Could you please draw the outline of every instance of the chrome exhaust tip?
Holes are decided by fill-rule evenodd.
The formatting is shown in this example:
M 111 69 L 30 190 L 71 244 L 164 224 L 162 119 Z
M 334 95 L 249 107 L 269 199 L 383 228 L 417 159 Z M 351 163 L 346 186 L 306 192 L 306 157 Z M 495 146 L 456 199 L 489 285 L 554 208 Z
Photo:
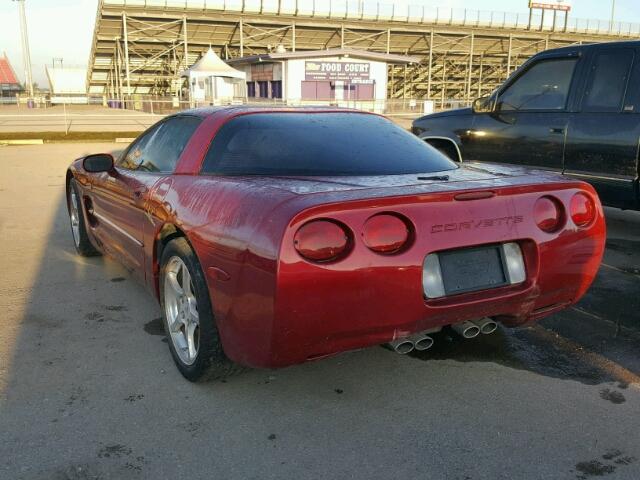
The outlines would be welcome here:
M 420 351 L 424 351 L 429 349 L 433 346 L 434 342 L 433 338 L 428 335 L 421 334 L 416 336 L 412 338 L 414 345 L 415 350 Z
M 464 322 L 459 324 L 451 325 L 451 328 L 457 333 L 464 338 L 469 339 L 474 338 L 479 335 L 481 331 L 480 327 L 469 321 Z
M 391 349 L 397 353 L 402 355 L 407 354 L 414 350 L 415 346 L 413 341 L 411 339 L 404 337 L 406 338 L 397 339 L 392 341 L 387 344 Z
M 489 318 L 486 317 L 479 320 L 472 321 L 473 324 L 479 328 L 481 333 L 487 335 L 493 333 L 497 330 L 498 326 L 497 322 Z

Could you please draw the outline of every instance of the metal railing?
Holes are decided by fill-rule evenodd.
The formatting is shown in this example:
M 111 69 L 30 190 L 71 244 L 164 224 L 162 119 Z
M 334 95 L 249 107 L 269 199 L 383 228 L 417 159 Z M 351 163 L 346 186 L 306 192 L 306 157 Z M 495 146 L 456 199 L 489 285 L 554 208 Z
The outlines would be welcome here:
M 80 132 L 141 132 L 165 116 L 187 109 L 213 105 L 209 102 L 188 102 L 169 97 L 134 96 L 126 100 L 111 100 L 104 97 L 91 96 L 83 106 L 77 103 L 51 105 L 46 102 L 27 104 L 0 105 L 0 139 L 3 133 L 29 132 L 37 136 L 37 132 L 62 132 L 66 134 Z M 295 100 L 286 102 L 280 99 L 249 99 L 235 99 L 226 105 L 297 106 L 320 105 L 352 108 L 384 114 L 406 127 L 412 120 L 426 113 L 467 106 L 468 102 L 456 99 L 434 99 L 427 102 L 423 99 L 363 100 Z
M 430 100 L 410 98 L 400 99 L 371 100 L 337 99 L 322 99 L 312 100 L 296 99 L 242 98 L 238 97 L 232 100 L 212 102 L 200 102 L 161 97 L 154 98 L 133 96 L 132 98 L 124 101 L 108 100 L 107 104 L 113 107 L 118 108 L 154 114 L 172 114 L 186 109 L 211 106 L 236 105 L 277 106 L 293 107 L 321 105 L 348 108 L 379 113 L 389 117 L 398 116 L 417 116 L 432 112 L 467 106 L 471 103 L 460 99 L 450 99 L 434 98 Z
M 14 105 L 18 104 L 19 101 L 17 96 L 0 96 L 0 105 Z
M 436 111 L 467 106 L 471 103 L 464 99 L 444 99 L 440 96 L 429 99 L 411 97 L 395 99 L 367 100 L 345 99 L 291 99 L 287 100 L 279 98 L 237 97 L 230 99 L 212 101 L 191 101 L 169 96 L 157 96 L 142 94 L 134 94 L 124 99 L 111 98 L 101 95 L 94 95 L 63 97 L 53 97 L 54 101 L 48 96 L 35 96 L 31 98 L 24 94 L 16 97 L 6 97 L 6 105 L 20 106 L 17 112 L 36 114 L 38 109 L 45 110 L 57 107 L 94 106 L 105 107 L 105 111 L 124 110 L 166 115 L 187 109 L 211 106 L 237 105 L 288 106 L 328 105 L 380 112 L 387 115 L 400 114 L 404 115 L 416 112 L 422 112 L 427 108 L 432 108 Z M 425 102 L 431 102 L 431 107 L 425 107 Z
M 640 37 L 640 23 L 622 22 L 611 22 L 607 20 L 574 18 L 568 17 L 566 27 L 564 20 L 553 23 L 554 14 L 548 13 L 544 22 L 542 15 L 536 14 L 495 11 L 418 5 L 399 6 L 393 3 L 377 2 L 366 0 L 326 0 L 321 2 L 314 0 L 102 0 L 103 4 L 131 7 L 148 7 L 170 9 L 205 10 L 218 10 L 258 14 L 280 14 L 309 17 L 354 20 L 383 21 L 413 23 L 527 30 L 562 31 L 570 33 L 585 33 L 623 37 Z

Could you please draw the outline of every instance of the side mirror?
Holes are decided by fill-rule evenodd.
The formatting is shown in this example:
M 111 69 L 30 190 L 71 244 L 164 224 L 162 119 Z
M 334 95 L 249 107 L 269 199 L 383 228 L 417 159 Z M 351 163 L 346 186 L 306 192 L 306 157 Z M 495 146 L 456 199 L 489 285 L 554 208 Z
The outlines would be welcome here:
M 105 153 L 101 154 L 96 154 L 90 155 L 84 158 L 83 163 L 83 167 L 87 172 L 94 173 L 109 172 L 114 169 L 114 157 L 110 154 Z
M 472 105 L 472 109 L 474 113 L 490 113 L 494 111 L 495 106 L 494 97 L 490 95 L 491 96 L 484 96 L 479 98 L 474 101 Z

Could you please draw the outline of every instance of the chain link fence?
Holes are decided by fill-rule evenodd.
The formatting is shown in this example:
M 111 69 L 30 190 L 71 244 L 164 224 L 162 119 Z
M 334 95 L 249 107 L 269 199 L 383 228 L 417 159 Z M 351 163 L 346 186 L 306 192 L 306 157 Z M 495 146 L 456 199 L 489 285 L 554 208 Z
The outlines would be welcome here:
M 376 100 L 308 100 L 296 99 L 292 100 L 257 98 L 237 98 L 227 102 L 205 102 L 187 101 L 169 97 L 138 97 L 134 95 L 128 100 L 106 100 L 106 105 L 112 108 L 119 108 L 154 114 L 170 114 L 191 108 L 214 106 L 238 106 L 242 105 L 295 107 L 308 106 L 327 106 L 345 108 L 349 108 L 378 113 L 389 116 L 400 115 L 421 115 L 438 111 L 464 107 L 470 105 L 468 100 L 434 98 L 429 100 L 412 98 Z
M 317 106 L 349 108 L 378 113 L 389 117 L 407 129 L 413 119 L 429 113 L 468 106 L 469 101 L 454 99 L 435 99 L 429 100 L 408 98 L 373 101 L 339 101 L 333 100 L 323 101 L 284 101 L 280 99 L 249 99 L 239 98 L 225 103 L 213 102 L 192 102 L 170 97 L 133 96 L 124 100 L 95 96 L 85 97 L 81 103 L 77 97 L 69 98 L 70 102 L 52 104 L 47 97 L 37 95 L 32 99 L 21 97 L 14 97 L 11 103 L 0 103 L 0 133 L 33 132 L 103 132 L 107 131 L 116 132 L 122 131 L 131 132 L 142 131 L 165 116 L 193 108 L 214 106 L 237 105 L 298 107 L 303 106 Z

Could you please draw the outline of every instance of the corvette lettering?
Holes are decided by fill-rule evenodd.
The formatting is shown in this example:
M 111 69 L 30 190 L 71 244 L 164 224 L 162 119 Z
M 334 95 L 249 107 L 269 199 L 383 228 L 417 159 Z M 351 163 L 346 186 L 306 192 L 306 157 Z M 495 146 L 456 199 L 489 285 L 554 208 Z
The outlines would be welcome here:
M 487 228 L 503 226 L 509 226 L 524 222 L 523 221 L 523 216 L 505 216 L 507 217 L 490 218 L 486 219 L 472 220 L 460 222 L 441 224 L 434 224 L 431 228 L 431 233 L 438 233 L 460 231 L 467 230 L 471 231 L 483 228 Z

